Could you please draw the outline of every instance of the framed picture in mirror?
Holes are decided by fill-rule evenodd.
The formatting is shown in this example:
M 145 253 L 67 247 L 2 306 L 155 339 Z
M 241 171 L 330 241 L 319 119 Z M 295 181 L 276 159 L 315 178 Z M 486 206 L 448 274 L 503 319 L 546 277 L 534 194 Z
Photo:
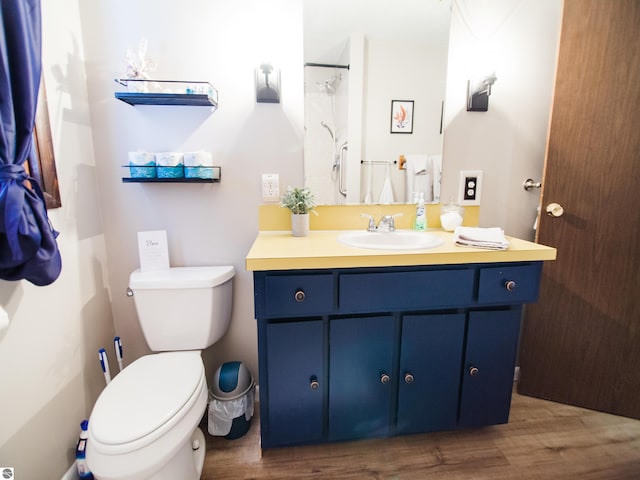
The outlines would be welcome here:
M 391 105 L 391 124 L 390 133 L 398 133 L 411 134 L 413 131 L 413 122 L 414 100 L 392 100 Z

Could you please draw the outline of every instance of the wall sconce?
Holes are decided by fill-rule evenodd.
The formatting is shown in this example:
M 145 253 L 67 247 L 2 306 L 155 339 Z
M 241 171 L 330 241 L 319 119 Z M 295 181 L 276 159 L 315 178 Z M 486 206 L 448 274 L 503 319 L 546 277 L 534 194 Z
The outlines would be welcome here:
M 276 69 L 269 63 L 265 62 L 255 69 L 256 91 L 256 99 L 258 103 L 280 103 L 280 71 Z
M 467 88 L 467 111 L 479 111 L 484 112 L 488 111 L 488 104 L 489 96 L 491 93 L 491 87 L 497 79 L 495 73 L 492 73 L 479 82 L 472 84 L 471 80 L 468 81 Z

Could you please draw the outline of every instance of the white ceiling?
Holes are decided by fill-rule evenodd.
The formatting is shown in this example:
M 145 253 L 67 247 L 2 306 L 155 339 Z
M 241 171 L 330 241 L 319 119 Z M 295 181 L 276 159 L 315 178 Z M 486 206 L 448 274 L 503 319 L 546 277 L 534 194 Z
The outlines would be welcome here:
M 304 62 L 337 63 L 338 59 L 348 43 L 350 33 L 363 33 L 365 37 L 383 40 L 428 43 L 442 43 L 447 44 L 450 19 L 451 0 L 304 0 L 303 6 L 304 26 Z

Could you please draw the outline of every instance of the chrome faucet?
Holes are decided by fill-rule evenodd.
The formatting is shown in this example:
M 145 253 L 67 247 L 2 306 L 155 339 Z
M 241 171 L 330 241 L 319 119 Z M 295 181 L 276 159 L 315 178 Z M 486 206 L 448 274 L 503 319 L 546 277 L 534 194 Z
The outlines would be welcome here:
M 391 232 L 395 231 L 395 227 L 394 216 L 390 215 L 384 215 L 380 220 L 378 224 L 377 230 L 381 232 Z
M 373 232 L 377 231 L 377 228 L 373 216 L 364 213 L 360 215 L 365 218 L 368 218 L 368 224 L 367 231 L 369 232 Z
M 393 215 L 386 215 L 382 216 L 376 227 L 374 216 L 366 214 L 361 214 L 361 216 L 369 219 L 367 230 L 369 232 L 391 232 L 396 231 L 394 217 L 403 215 L 401 213 Z

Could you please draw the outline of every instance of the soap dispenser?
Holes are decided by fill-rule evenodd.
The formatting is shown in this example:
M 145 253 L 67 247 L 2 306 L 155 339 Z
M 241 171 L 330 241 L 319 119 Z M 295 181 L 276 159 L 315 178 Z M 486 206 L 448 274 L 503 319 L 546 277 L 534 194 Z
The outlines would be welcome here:
M 427 222 L 425 206 L 424 197 L 424 192 L 420 192 L 419 197 L 418 204 L 416 210 L 416 216 L 414 226 L 414 230 L 419 231 L 425 231 L 427 227 Z

